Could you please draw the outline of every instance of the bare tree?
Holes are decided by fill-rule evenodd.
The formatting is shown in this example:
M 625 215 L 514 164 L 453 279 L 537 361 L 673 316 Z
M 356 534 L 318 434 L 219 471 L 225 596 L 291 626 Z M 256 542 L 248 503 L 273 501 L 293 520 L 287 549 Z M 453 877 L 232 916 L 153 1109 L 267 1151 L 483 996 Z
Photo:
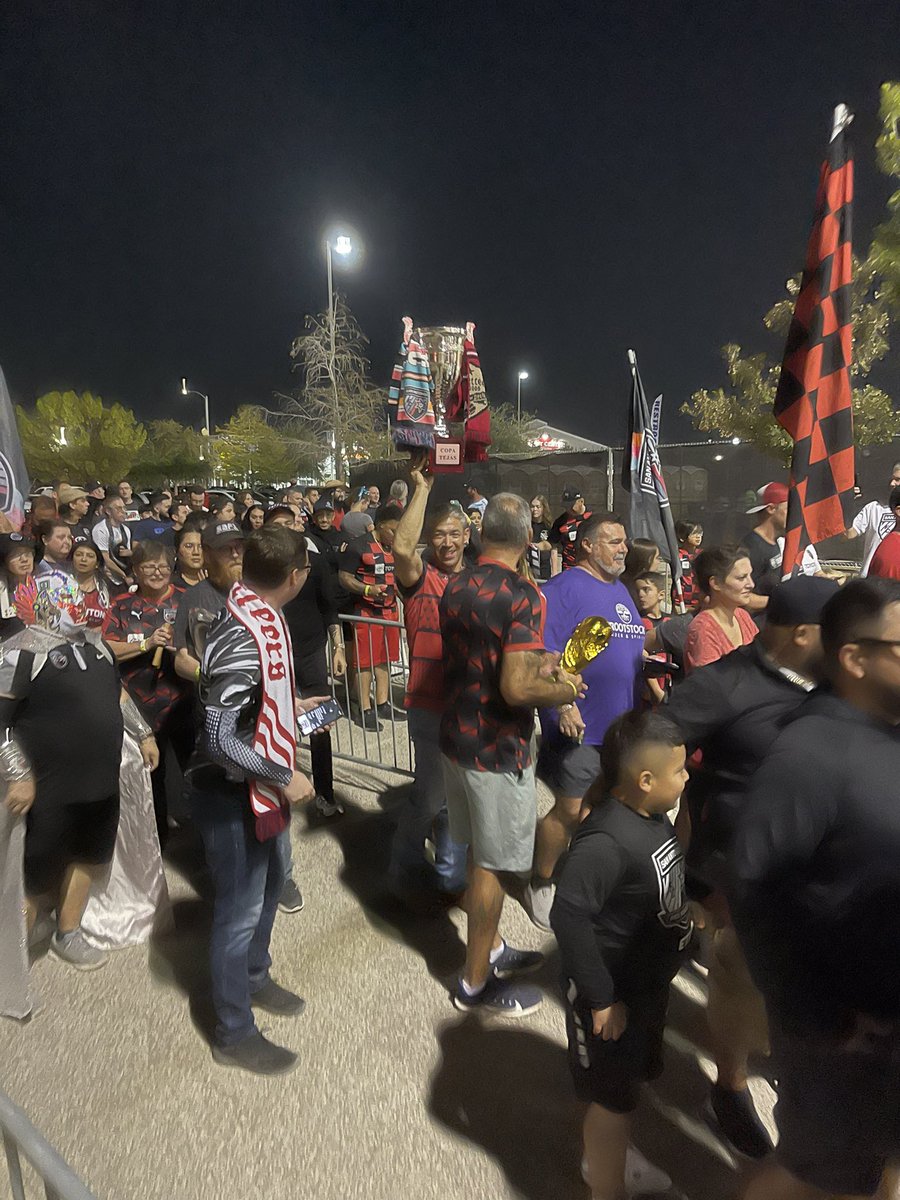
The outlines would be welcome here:
M 278 396 L 282 403 L 282 422 L 292 427 L 298 437 L 317 445 L 319 458 L 324 462 L 331 458 L 336 474 L 346 473 L 352 461 L 386 456 L 391 450 L 385 411 L 387 389 L 375 387 L 369 379 L 370 364 L 366 352 L 368 341 L 342 295 L 335 296 L 334 312 L 307 316 L 304 333 L 296 338 L 291 347 L 292 369 L 303 372 L 303 386 L 296 394 Z

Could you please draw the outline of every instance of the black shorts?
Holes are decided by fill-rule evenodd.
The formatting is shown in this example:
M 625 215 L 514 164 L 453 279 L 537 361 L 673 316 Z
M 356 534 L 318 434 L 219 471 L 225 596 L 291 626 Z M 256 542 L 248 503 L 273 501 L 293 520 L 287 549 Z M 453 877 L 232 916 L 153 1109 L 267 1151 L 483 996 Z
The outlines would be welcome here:
M 25 890 L 30 895 L 41 895 L 58 887 L 66 870 L 72 863 L 91 864 L 105 864 L 112 860 L 119 820 L 119 796 L 115 795 L 99 802 L 61 804 L 57 803 L 43 804 L 37 798 L 27 815 L 24 860 Z
M 900 1032 L 868 1053 L 849 1053 L 831 1044 L 809 1041 L 777 1030 L 774 1016 L 770 1013 L 773 1060 L 779 1082 L 775 1116 L 779 1134 L 778 1155 L 786 1168 L 799 1179 L 828 1193 L 874 1195 L 887 1162 L 900 1156 Z
M 615 1113 L 630 1113 L 637 1107 L 642 1083 L 659 1077 L 663 1068 L 663 1038 L 670 986 L 626 1000 L 628 1019 L 625 1031 L 617 1041 L 606 1041 L 593 1035 L 591 1009 L 577 995 L 573 1000 L 574 985 L 567 983 L 566 1008 L 569 1064 L 579 1099 L 599 1105 Z
M 537 776 L 549 786 L 555 796 L 565 798 L 582 798 L 601 773 L 599 746 L 570 741 L 551 743 L 545 740 L 541 745 L 536 768 Z

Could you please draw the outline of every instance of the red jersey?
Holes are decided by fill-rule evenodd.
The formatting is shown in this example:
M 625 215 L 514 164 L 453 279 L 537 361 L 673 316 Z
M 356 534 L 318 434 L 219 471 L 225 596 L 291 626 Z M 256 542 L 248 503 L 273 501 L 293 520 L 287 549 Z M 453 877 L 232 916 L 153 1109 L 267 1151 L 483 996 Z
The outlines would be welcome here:
M 877 548 L 871 560 L 867 573 L 868 577 L 876 577 L 892 579 L 900 579 L 900 532 L 893 530 L 886 535 Z
M 445 703 L 444 689 L 443 644 L 440 627 L 440 602 L 450 577 L 430 564 L 425 564 L 423 573 L 418 582 L 410 589 L 403 589 L 405 623 L 409 653 L 409 674 L 405 699 L 405 708 L 420 708 L 441 712 Z

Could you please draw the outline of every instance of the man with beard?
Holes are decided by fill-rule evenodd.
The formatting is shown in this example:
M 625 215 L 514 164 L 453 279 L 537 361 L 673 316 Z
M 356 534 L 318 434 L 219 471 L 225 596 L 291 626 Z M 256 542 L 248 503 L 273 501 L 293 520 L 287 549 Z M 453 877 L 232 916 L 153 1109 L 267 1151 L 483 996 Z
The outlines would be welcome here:
M 317 500 L 314 504 L 310 523 L 306 532 L 307 540 L 312 542 L 333 574 L 335 584 L 337 584 L 338 564 L 345 540 L 334 526 L 334 506 L 330 498 L 324 497 Z
M 757 523 L 753 530 L 744 535 L 740 543 L 751 563 L 754 586 L 754 595 L 747 607 L 750 614 L 756 614 L 766 607 L 770 593 L 782 579 L 782 549 L 777 540 L 785 534 L 789 490 L 786 485 L 772 481 L 756 491 L 757 504 L 747 510 L 748 515 L 757 515 Z
M 174 643 L 176 650 L 175 669 L 181 677 L 196 682 L 199 676 L 206 630 L 223 609 L 231 586 L 241 578 L 244 543 L 244 532 L 236 522 L 222 522 L 207 525 L 202 532 L 202 541 L 207 578 L 184 592 L 179 603 L 174 628 Z
M 405 701 L 416 764 L 415 782 L 401 810 L 392 845 L 390 872 L 392 885 L 399 893 L 420 892 L 426 884 L 449 896 L 464 891 L 466 880 L 466 847 L 455 844 L 450 837 L 439 741 L 441 716 L 445 702 L 443 650 L 440 627 L 440 602 L 450 578 L 465 569 L 464 552 L 470 536 L 462 511 L 444 505 L 431 515 L 426 563 L 419 551 L 428 500 L 435 478 L 428 470 L 426 457 L 414 456 L 409 467 L 413 493 L 397 527 L 393 548 L 396 580 L 403 601 L 410 665 Z M 425 839 L 431 839 L 435 849 L 433 868 L 425 859 Z
M 821 611 L 821 637 L 829 689 L 813 694 L 783 730 L 753 780 L 734 838 L 732 902 L 735 923 L 753 977 L 765 997 L 779 1094 L 775 1114 L 780 1136 L 776 1162 L 767 1165 L 743 1192 L 744 1200 L 815 1200 L 823 1197 L 892 1196 L 900 1147 L 900 895 L 900 808 L 896 800 L 900 764 L 900 581 L 869 579 L 850 581 Z
M 694 769 L 684 797 L 690 814 L 691 835 L 687 858 L 688 879 L 693 892 L 704 903 L 709 944 L 709 993 L 707 1015 L 718 1076 L 710 1097 L 710 1112 L 718 1127 L 741 1154 L 758 1159 L 773 1149 L 771 1140 L 755 1109 L 747 1082 L 749 1053 L 766 1049 L 768 1034 L 762 999 L 753 984 L 723 897 L 735 830 L 752 777 L 780 733 L 785 720 L 801 706 L 822 672 L 822 650 L 819 624 L 824 606 L 838 590 L 838 584 L 823 578 L 799 576 L 778 585 L 770 596 L 765 626 L 755 641 L 700 669 L 675 688 L 666 711 L 682 731 L 688 750 L 702 750 L 702 762 Z
M 547 651 L 560 655 L 578 625 L 586 618 L 602 617 L 611 625 L 610 643 L 581 673 L 589 692 L 581 701 L 571 697 L 558 707 L 541 707 L 540 715 L 543 737 L 536 773 L 551 787 L 555 800 L 554 808 L 538 823 L 533 876 L 522 897 L 535 925 L 550 930 L 550 911 L 554 896 L 553 875 L 559 859 L 577 827 L 583 798 L 600 772 L 600 751 L 607 729 L 617 717 L 636 706 L 639 697 L 645 630 L 630 594 L 620 579 L 625 567 L 628 539 L 620 516 L 601 511 L 580 522 L 573 568 L 552 578 L 542 588 L 546 606 L 544 644 Z

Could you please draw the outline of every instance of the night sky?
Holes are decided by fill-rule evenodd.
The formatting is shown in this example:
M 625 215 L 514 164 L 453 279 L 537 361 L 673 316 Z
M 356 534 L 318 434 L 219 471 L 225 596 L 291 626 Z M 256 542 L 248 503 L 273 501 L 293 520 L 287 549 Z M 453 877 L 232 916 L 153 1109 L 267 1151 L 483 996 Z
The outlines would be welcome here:
M 760 319 L 802 261 L 833 104 L 845 100 L 857 114 L 851 133 L 857 160 L 856 245 L 865 246 L 891 188 L 873 166 L 879 84 L 900 75 L 900 4 L 889 2 L 631 2 L 481 4 L 255 0 L 254 4 L 114 0 L 22 4 L 8 0 L 0 16 L 2 103 L 0 360 L 15 400 L 26 403 L 51 388 L 89 389 L 133 407 L 141 417 L 172 416 L 199 424 L 201 405 L 177 396 L 181 374 L 210 395 L 214 424 L 243 402 L 270 404 L 273 391 L 291 386 L 288 351 L 305 313 L 327 304 L 323 241 L 327 227 L 348 221 L 364 238 L 366 257 L 355 272 L 336 276 L 370 341 L 374 378 L 387 384 L 405 312 L 423 324 L 474 321 L 490 400 L 514 400 L 517 369 L 530 370 L 524 403 L 555 424 L 598 440 L 622 442 L 628 381 L 626 348 L 635 346 L 648 393 L 665 392 L 664 440 L 697 436 L 675 409 L 697 387 L 725 382 L 717 351 L 726 340 L 777 353 Z

